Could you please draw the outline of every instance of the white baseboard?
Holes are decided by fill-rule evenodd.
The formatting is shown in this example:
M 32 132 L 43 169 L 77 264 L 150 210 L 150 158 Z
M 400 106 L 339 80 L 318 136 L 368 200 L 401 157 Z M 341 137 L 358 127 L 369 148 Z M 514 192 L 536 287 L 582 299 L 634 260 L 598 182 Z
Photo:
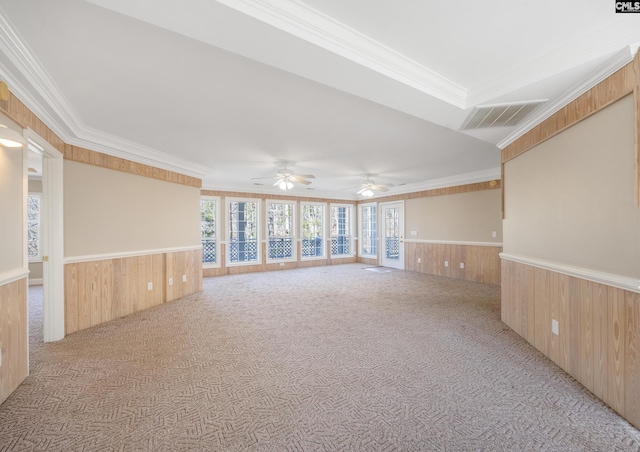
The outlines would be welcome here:
M 29 286 L 42 285 L 43 283 L 43 278 L 30 278 L 29 281 Z

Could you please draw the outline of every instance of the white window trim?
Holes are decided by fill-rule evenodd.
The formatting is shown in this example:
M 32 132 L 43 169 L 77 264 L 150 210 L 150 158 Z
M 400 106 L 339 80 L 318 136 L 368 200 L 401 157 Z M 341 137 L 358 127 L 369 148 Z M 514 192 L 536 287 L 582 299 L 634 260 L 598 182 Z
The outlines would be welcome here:
M 215 210 L 214 212 L 216 228 L 216 234 L 215 238 L 216 240 L 215 247 L 216 263 L 206 263 L 202 262 L 203 269 L 212 268 L 221 268 L 220 247 L 221 241 L 219 232 L 221 223 L 220 212 L 220 205 L 221 199 L 217 196 L 201 196 L 200 199 L 205 201 L 209 200 L 211 201 L 215 201 Z
M 225 231 L 226 261 L 226 266 L 229 267 L 241 266 L 262 265 L 262 219 L 261 214 L 263 203 L 260 198 L 249 198 L 227 197 L 225 200 L 225 208 L 226 218 Z M 231 242 L 230 238 L 231 230 L 229 222 L 230 220 L 230 209 L 229 207 L 231 202 L 255 202 L 257 207 L 256 218 L 257 226 L 256 243 L 257 261 L 241 262 L 231 262 L 229 248 Z
M 331 254 L 331 248 L 329 245 L 329 250 L 331 259 L 338 259 L 351 258 L 355 256 L 355 251 L 354 247 L 355 237 L 354 225 L 355 211 L 353 204 L 341 203 L 331 203 L 329 206 L 328 218 L 329 226 L 331 225 L 331 208 L 336 207 L 347 207 L 350 211 L 349 231 L 350 241 L 349 254 L 343 254 L 335 255 Z M 330 233 L 329 238 L 330 243 L 333 236 L 332 236 Z
M 43 219 L 42 210 L 43 204 L 42 193 L 36 192 L 28 192 L 28 197 L 34 197 L 39 199 L 39 212 L 38 235 L 38 255 L 34 257 L 27 256 L 28 258 L 28 263 L 42 263 L 42 217 Z M 28 243 L 28 232 L 27 234 L 27 245 Z
M 265 250 L 266 254 L 265 259 L 267 263 L 293 262 L 297 262 L 297 246 L 299 241 L 297 237 L 297 202 L 293 200 L 278 200 L 268 199 L 265 201 L 264 224 L 264 236 Z M 269 241 L 268 230 L 268 203 L 281 204 L 288 204 L 292 205 L 292 220 L 293 224 L 291 237 L 292 241 L 292 257 L 290 258 L 269 259 L 269 254 L 268 239 Z
M 371 203 L 358 204 L 358 250 L 359 256 L 369 259 L 378 259 L 379 241 L 379 227 L 378 206 L 378 202 L 369 202 Z M 363 244 L 363 216 L 362 211 L 364 207 L 376 207 L 376 235 L 375 239 L 376 243 L 376 254 L 364 254 L 362 246 Z
M 328 259 L 327 252 L 327 239 L 327 234 L 328 214 L 327 203 L 317 202 L 309 202 L 305 201 L 300 203 L 299 226 L 300 236 L 299 240 L 300 246 L 300 261 L 304 261 L 323 260 Z M 302 251 L 302 241 L 304 237 L 302 229 L 303 227 L 303 205 L 316 206 L 322 206 L 323 208 L 322 234 L 321 241 L 323 245 L 323 252 L 322 256 L 318 256 L 304 257 Z

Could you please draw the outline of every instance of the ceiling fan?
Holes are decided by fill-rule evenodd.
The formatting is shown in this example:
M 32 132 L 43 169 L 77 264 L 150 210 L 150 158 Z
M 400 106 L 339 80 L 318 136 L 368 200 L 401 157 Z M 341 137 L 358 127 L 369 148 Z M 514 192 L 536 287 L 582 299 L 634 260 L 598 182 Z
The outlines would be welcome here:
M 373 191 L 387 192 L 388 188 L 385 187 L 392 187 L 394 184 L 376 184 L 374 180 L 371 179 L 371 174 L 365 175 L 366 179 L 361 183 L 360 187 L 356 187 L 346 188 L 342 190 L 352 190 L 356 188 L 360 189 L 355 193 L 366 197 L 370 197 L 374 195 Z
M 310 174 L 304 175 L 294 174 L 291 170 L 287 168 L 288 163 L 284 163 L 284 167 L 278 170 L 275 177 L 252 178 L 252 180 L 265 179 L 277 179 L 273 185 L 273 186 L 277 186 L 281 189 L 285 191 L 290 190 L 294 187 L 294 183 L 299 183 L 305 185 L 311 184 L 311 182 L 305 179 L 313 179 L 316 177 Z

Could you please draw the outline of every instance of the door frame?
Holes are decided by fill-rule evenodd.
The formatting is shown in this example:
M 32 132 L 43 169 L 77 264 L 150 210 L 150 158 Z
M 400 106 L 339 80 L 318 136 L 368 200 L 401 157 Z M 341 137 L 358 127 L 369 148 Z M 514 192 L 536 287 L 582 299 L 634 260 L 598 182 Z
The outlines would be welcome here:
M 398 201 L 380 203 L 378 205 L 378 210 L 379 214 L 378 221 L 381 226 L 380 231 L 380 239 L 381 243 L 380 252 L 380 265 L 384 267 L 396 268 L 397 269 L 404 270 L 405 266 L 404 257 L 404 237 L 405 233 L 404 228 L 404 200 Z M 395 207 L 396 205 L 399 209 L 399 226 L 401 233 L 399 243 L 399 257 L 398 261 L 388 260 L 385 258 L 386 254 L 386 224 L 384 216 L 384 211 L 386 207 Z
M 43 288 L 44 342 L 52 342 L 65 338 L 64 269 L 64 240 L 63 217 L 63 155 L 49 143 L 30 128 L 25 128 L 23 134 L 28 146 L 30 142 L 36 145 L 38 149 L 30 148 L 42 153 L 42 186 L 41 209 L 41 241 L 43 261 Z

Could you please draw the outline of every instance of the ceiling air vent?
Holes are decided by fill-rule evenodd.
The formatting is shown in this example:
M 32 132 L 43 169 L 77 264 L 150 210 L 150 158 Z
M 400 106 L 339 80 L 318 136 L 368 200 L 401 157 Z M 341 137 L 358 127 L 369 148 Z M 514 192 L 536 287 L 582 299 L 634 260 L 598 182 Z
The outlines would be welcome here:
M 461 130 L 497 127 L 506 127 L 515 126 L 537 107 L 548 100 L 536 100 L 517 103 L 489 105 L 474 107 L 473 109 L 462 125 Z

